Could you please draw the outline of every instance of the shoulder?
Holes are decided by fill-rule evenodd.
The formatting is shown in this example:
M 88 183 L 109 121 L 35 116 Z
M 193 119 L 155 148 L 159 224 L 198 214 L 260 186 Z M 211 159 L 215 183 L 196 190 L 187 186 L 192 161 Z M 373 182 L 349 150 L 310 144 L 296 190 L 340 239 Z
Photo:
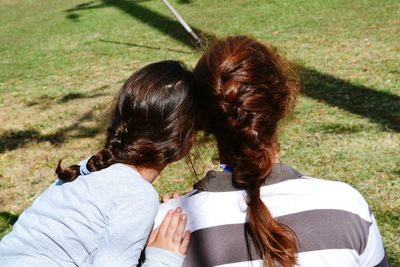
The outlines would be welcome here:
M 159 197 L 157 192 L 152 185 L 143 178 L 138 172 L 126 165 L 122 164 L 114 164 L 108 168 L 92 174 L 90 175 L 94 175 L 93 179 L 102 184 L 101 186 L 106 188 L 109 191 L 105 197 L 109 199 L 109 211 L 122 209 L 129 210 L 145 207 L 147 211 L 151 211 L 155 213 L 158 208 L 159 202 Z
M 326 196 L 326 198 L 332 198 L 339 202 L 350 202 L 359 206 L 363 208 L 368 208 L 368 204 L 360 192 L 351 185 L 341 181 L 328 180 L 306 176 L 303 176 L 305 182 L 310 185 L 310 190 L 315 192 L 315 194 L 322 196 Z
M 269 186 L 272 187 L 277 187 L 287 188 L 287 190 L 305 194 L 313 195 L 327 198 L 332 197 L 338 200 L 340 199 L 353 200 L 357 201 L 359 204 L 366 203 L 363 197 L 357 189 L 350 185 L 344 182 L 340 181 L 329 180 L 303 175 L 297 179 L 290 180 L 274 185 Z
M 102 186 L 108 187 L 109 191 L 116 191 L 119 195 L 128 194 L 132 194 L 139 195 L 139 194 L 143 197 L 154 198 L 158 198 L 158 194 L 150 183 L 145 180 L 137 171 L 130 167 L 126 165 L 118 163 L 119 164 L 114 164 L 107 168 L 90 174 L 84 177 L 84 179 L 93 180 L 98 184 L 102 184 Z
M 300 243 L 304 251 L 322 251 L 328 249 L 348 249 L 354 251 L 360 256 L 367 246 L 370 235 L 370 229 L 373 222 L 373 218 L 368 205 L 363 196 L 354 188 L 349 184 L 337 181 L 324 180 L 307 176 L 302 176 L 301 178 L 284 182 L 276 185 L 275 192 L 273 188 L 266 197 L 265 202 L 271 209 L 271 213 L 280 221 L 286 224 L 295 232 Z
M 364 198 L 355 188 L 344 182 L 327 180 L 306 176 L 301 176 L 300 178 L 291 180 L 268 186 L 264 186 L 261 191 L 261 195 L 269 205 L 276 208 L 276 216 L 284 215 L 288 213 L 300 212 L 310 210 L 338 210 L 352 213 L 371 223 L 371 213 L 368 204 Z

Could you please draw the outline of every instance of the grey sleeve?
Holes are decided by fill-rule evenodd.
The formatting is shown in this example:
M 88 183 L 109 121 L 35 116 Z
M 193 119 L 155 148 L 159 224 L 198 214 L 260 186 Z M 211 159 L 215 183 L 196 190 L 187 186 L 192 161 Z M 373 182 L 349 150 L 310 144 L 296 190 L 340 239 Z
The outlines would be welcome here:
M 145 251 L 145 261 L 142 266 L 143 267 L 179 267 L 183 266 L 184 256 L 174 253 L 170 251 L 154 247 L 147 247 Z

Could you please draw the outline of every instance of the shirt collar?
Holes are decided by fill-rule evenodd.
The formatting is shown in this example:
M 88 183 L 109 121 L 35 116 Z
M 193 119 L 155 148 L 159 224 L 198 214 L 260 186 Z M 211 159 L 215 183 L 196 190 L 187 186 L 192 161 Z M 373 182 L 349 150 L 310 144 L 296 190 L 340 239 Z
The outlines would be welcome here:
M 217 192 L 225 192 L 243 190 L 233 184 L 232 179 L 232 173 L 215 171 L 212 170 L 207 173 L 205 177 L 194 185 L 194 189 L 197 189 L 202 191 Z M 285 164 L 281 163 L 277 163 L 272 166 L 272 169 L 270 173 L 267 177 L 264 185 L 270 185 L 282 182 L 288 180 L 295 179 L 303 176 L 298 171 L 291 167 Z

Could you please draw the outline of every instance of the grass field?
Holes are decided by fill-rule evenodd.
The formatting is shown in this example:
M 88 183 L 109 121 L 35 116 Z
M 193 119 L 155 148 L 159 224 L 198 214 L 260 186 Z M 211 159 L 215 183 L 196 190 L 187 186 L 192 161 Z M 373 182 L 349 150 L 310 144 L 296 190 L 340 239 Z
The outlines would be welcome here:
M 233 0 L 228 1 L 198 0 L 170 1 L 196 31 L 204 36 L 222 37 L 228 35 L 247 34 L 276 45 L 300 66 L 304 85 L 303 93 L 292 118 L 281 130 L 281 159 L 305 174 L 348 182 L 363 193 L 375 214 L 389 255 L 394 266 L 400 266 L 400 19 L 400 2 L 387 0 L 323 1 L 283 0 L 279 1 Z M 19 215 L 54 178 L 54 169 L 59 159 L 64 158 L 64 164 L 71 164 L 97 151 L 103 139 L 104 118 L 113 96 L 126 78 L 137 68 L 150 62 L 168 59 L 180 60 L 192 67 L 200 55 L 187 35 L 160 1 L 98 0 L 44 1 L 0 0 L 0 237 L 7 233 Z M 195 179 L 184 161 L 169 166 L 155 184 L 161 194 L 175 190 L 185 192 Z M 200 138 L 198 150 L 202 160 L 197 162 L 199 174 L 219 163 L 211 138 Z

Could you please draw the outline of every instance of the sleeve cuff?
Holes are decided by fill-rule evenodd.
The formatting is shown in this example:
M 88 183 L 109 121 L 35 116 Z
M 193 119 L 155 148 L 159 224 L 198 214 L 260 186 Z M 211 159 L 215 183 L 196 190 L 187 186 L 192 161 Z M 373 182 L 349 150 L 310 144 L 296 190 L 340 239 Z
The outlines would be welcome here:
M 183 263 L 185 256 L 180 255 L 171 251 L 166 250 L 164 249 L 153 247 L 147 247 L 145 250 L 145 262 L 144 266 L 163 266 L 180 267 L 184 264 Z

